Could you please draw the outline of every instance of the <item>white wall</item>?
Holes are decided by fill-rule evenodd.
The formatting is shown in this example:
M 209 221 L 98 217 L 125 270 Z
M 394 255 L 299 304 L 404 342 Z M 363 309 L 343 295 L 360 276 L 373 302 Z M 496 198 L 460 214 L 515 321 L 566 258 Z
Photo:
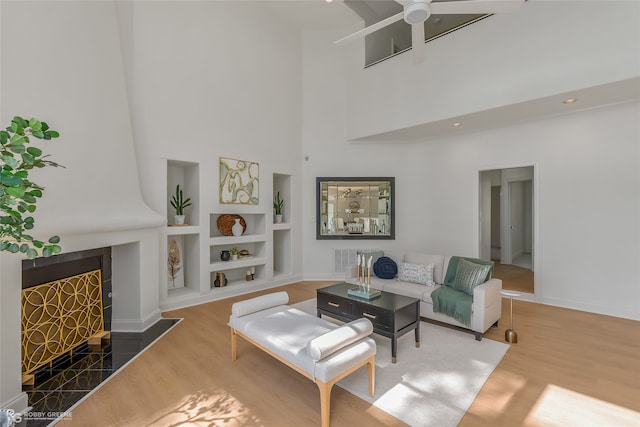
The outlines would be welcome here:
M 200 225 L 208 235 L 209 214 L 215 212 L 267 213 L 267 220 L 271 220 L 274 173 L 291 175 L 292 197 L 287 201 L 293 248 L 292 274 L 301 278 L 301 205 L 300 190 L 301 152 L 300 148 L 302 85 L 300 33 L 250 2 L 139 2 L 119 8 L 123 49 L 125 74 L 132 91 L 131 101 L 136 150 L 144 199 L 158 214 L 167 215 L 166 158 L 199 163 L 200 192 L 191 198 L 199 198 Z M 218 196 L 219 174 L 219 156 L 258 162 L 260 169 L 259 206 L 220 205 Z M 201 263 L 210 264 L 208 239 L 200 239 Z M 203 268 L 200 281 L 209 281 L 208 274 Z
M 425 44 L 425 62 L 413 66 L 411 55 L 400 55 L 365 70 L 357 66 L 349 69 L 348 138 L 357 138 L 481 111 L 638 76 L 640 66 L 640 27 L 638 23 L 640 3 L 632 1 L 569 1 L 528 0 L 518 12 L 491 16 L 479 22 Z
M 304 34 L 304 79 L 303 154 L 310 157 L 304 164 L 304 279 L 336 279 L 332 275 L 332 248 L 381 247 L 385 250 L 419 250 L 456 255 L 479 255 L 479 171 L 530 165 L 536 165 L 534 241 L 537 301 L 640 320 L 640 223 L 640 131 L 637 126 L 640 106 L 636 103 L 612 106 L 457 136 L 408 144 L 348 143 L 349 136 L 389 131 L 401 126 L 489 107 L 488 103 L 507 103 L 579 87 L 638 75 L 637 18 L 624 15 L 637 11 L 637 6 L 615 2 L 610 9 L 600 1 L 590 5 L 583 2 L 551 2 L 560 8 L 543 21 L 551 25 L 541 32 L 538 19 L 518 20 L 511 24 L 495 17 L 474 25 L 497 25 L 502 33 L 500 43 L 495 28 L 482 27 L 465 39 L 464 49 L 477 50 L 490 45 L 495 50 L 469 78 L 469 67 L 462 67 L 459 39 L 455 57 L 436 50 L 426 57 L 448 59 L 429 62 L 414 70 L 399 57 L 361 71 L 362 46 L 353 45 L 337 48 L 331 44 L 337 34 L 317 31 Z M 373 176 L 396 176 L 396 241 L 315 241 L 315 176 Z M 561 17 L 577 7 L 585 6 L 586 21 L 617 15 L 616 25 L 594 42 L 591 29 Z M 482 81 L 489 69 L 498 73 L 495 78 Z M 564 56 L 548 49 L 552 39 Z M 547 5 L 536 5 L 536 15 Z M 620 38 L 630 41 L 621 48 Z M 567 20 L 574 31 L 566 32 Z M 593 44 L 584 50 L 582 42 Z

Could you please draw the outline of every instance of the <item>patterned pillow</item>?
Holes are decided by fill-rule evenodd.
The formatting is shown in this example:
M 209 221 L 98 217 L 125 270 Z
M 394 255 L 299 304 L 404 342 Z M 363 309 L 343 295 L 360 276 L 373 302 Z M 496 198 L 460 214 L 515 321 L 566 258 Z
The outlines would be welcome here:
M 432 264 L 427 265 L 406 263 L 401 263 L 398 272 L 398 280 L 408 282 L 431 286 L 435 285 L 433 278 L 434 265 Z
M 379 277 L 383 279 L 393 279 L 396 275 L 398 271 L 397 264 L 391 258 L 382 256 L 378 259 L 373 266 L 375 276 Z
M 473 289 L 480 284 L 484 282 L 487 275 L 491 267 L 490 265 L 482 265 L 470 262 L 464 259 L 460 259 L 457 268 L 453 282 L 451 286 L 452 288 L 467 294 L 473 296 Z

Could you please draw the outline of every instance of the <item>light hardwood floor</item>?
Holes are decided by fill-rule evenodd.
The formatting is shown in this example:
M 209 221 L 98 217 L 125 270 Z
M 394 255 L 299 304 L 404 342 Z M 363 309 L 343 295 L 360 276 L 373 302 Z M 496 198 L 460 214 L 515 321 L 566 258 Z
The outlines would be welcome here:
M 59 425 L 68 426 L 320 426 L 319 395 L 316 385 L 243 340 L 238 342 L 238 361 L 230 360 L 230 333 L 227 324 L 231 303 L 255 295 L 287 289 L 292 303 L 315 297 L 315 289 L 334 282 L 301 282 L 296 284 L 165 313 L 165 317 L 183 317 L 183 321 L 74 410 L 71 419 L 62 421 Z M 520 342 L 513 345 L 480 392 L 459 426 L 608 426 L 640 426 L 640 322 L 514 300 L 514 326 Z M 403 426 L 401 422 L 338 387 L 333 387 L 330 424 L 335 427 L 378 426 Z M 508 300 L 504 300 L 502 320 L 499 327 L 488 331 L 484 338 L 503 341 L 509 313 Z M 469 346 L 475 345 L 473 335 L 469 333 Z

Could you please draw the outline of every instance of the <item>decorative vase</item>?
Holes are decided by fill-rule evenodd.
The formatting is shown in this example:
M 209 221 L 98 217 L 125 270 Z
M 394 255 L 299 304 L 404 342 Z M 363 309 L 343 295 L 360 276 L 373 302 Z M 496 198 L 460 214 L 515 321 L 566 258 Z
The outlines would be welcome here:
M 232 255 L 231 256 L 231 260 L 235 260 L 234 261 L 238 259 L 238 254 L 234 254 Z
M 230 252 L 227 250 L 222 250 L 220 254 L 220 259 L 223 261 L 228 261 L 230 258 Z
M 180 225 L 184 224 L 185 220 L 185 215 L 174 215 L 174 224 L 178 224 Z
M 277 223 L 282 223 L 283 219 L 283 215 L 281 214 L 278 214 L 274 215 L 274 222 Z
M 241 223 L 240 224 L 240 219 L 235 219 L 235 223 L 232 227 L 232 232 L 234 236 L 242 236 L 243 232 L 243 227 Z

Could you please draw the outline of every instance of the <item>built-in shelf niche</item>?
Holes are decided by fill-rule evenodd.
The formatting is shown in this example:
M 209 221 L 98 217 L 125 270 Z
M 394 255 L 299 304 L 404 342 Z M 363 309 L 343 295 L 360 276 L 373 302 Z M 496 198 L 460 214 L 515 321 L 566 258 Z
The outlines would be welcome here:
M 199 165 L 196 163 L 174 160 L 167 160 L 167 201 L 166 199 L 167 224 L 174 225 L 174 220 L 175 210 L 170 203 L 176 191 L 176 186 L 179 185 L 183 191 L 184 199 L 190 198 L 192 205 L 185 209 L 185 223 L 192 226 L 199 226 Z

